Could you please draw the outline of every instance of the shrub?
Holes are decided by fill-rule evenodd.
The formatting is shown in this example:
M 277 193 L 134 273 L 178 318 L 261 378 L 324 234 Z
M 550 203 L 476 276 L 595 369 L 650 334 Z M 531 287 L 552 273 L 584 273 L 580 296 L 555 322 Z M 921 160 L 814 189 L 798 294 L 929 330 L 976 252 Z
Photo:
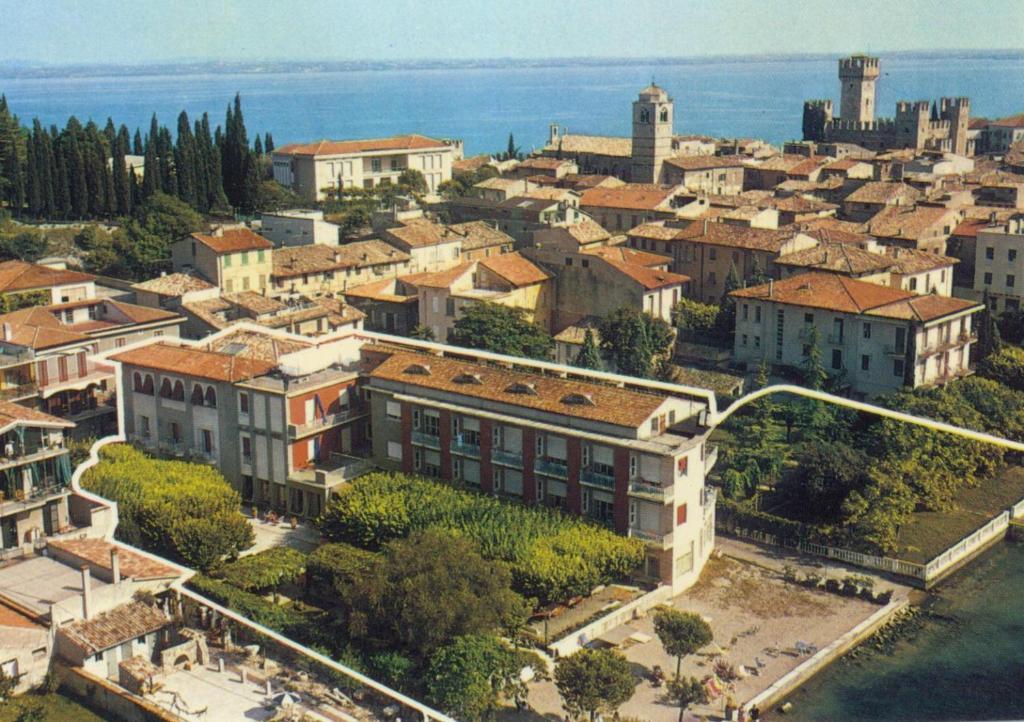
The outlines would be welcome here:
M 526 597 L 535 597 L 544 602 L 587 593 L 598 584 L 615 581 L 638 567 L 644 556 L 644 544 L 639 540 L 622 537 L 611 531 L 547 508 L 518 506 L 421 477 L 399 474 L 378 473 L 363 476 L 333 499 L 320 521 L 321 531 L 328 540 L 347 542 L 374 551 L 387 541 L 427 528 L 451 529 L 476 541 L 483 558 L 508 562 L 516 589 Z
M 128 445 L 116 445 L 103 448 L 100 463 L 86 472 L 82 482 L 86 489 L 118 503 L 119 521 L 117 533 L 119 539 L 206 571 L 253 544 L 253 533 L 248 522 L 239 512 L 240 496 L 215 468 L 201 464 L 155 459 Z
M 246 617 L 252 621 L 302 641 L 308 640 L 309 636 L 306 632 L 308 621 L 303 615 L 289 608 L 272 603 L 257 595 L 239 589 L 225 582 L 207 577 L 201 574 L 196 574 L 188 582 L 188 586 L 196 592 Z
M 337 542 L 323 544 L 309 555 L 306 560 L 306 575 L 308 587 L 315 594 L 333 596 L 338 584 L 355 582 L 364 576 L 373 568 L 378 555 L 349 544 Z
M 240 559 L 224 567 L 220 572 L 224 581 L 245 591 L 260 593 L 278 589 L 281 585 L 296 582 L 306 569 L 307 556 L 301 552 L 289 547 L 275 547 Z

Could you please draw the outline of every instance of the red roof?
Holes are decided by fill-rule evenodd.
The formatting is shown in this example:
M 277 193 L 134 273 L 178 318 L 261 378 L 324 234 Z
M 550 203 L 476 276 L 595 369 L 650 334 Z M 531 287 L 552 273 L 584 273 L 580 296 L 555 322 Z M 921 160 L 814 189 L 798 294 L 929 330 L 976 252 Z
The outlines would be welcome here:
M 290 155 L 322 156 L 364 153 L 380 151 L 412 150 L 438 148 L 447 148 L 446 144 L 441 141 L 420 135 L 412 134 L 386 138 L 361 140 L 339 141 L 323 140 L 305 144 L 291 144 L 274 149 L 273 154 Z
M 0 293 L 7 293 L 37 289 L 48 289 L 55 286 L 81 282 L 95 281 L 95 276 L 81 272 L 58 269 L 17 260 L 10 260 L 0 263 Z
M 218 254 L 227 253 L 232 253 L 250 250 L 268 250 L 273 248 L 273 244 L 258 234 L 245 227 L 219 229 L 211 234 L 192 233 L 192 237 L 205 245 Z
M 1012 116 L 995 120 L 990 122 L 989 125 L 1003 127 L 1020 128 L 1024 128 L 1024 113 L 1020 113 Z
M 155 343 L 119 353 L 110 357 L 111 360 L 135 366 L 208 379 L 233 383 L 265 374 L 274 368 L 274 364 L 262 361 L 190 347 L 176 346 L 165 343 Z

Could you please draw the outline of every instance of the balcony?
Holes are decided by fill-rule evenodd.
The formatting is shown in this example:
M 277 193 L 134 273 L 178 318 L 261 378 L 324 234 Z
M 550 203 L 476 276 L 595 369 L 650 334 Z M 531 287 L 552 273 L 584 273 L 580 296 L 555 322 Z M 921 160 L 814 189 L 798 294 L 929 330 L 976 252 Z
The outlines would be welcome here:
M 933 343 L 922 348 L 918 355 L 921 359 L 931 356 L 959 347 L 977 340 L 977 335 L 974 333 L 963 332 L 956 337 Z
M 460 437 L 456 437 L 451 441 L 450 448 L 453 453 L 474 458 L 480 458 L 481 452 L 480 445 L 465 441 Z
M 0 457 L 0 470 L 15 468 L 27 464 L 64 455 L 68 453 L 67 449 L 61 444 L 55 444 L 51 446 L 40 447 L 35 450 L 28 453 L 14 451 L 13 455 Z
M 567 480 L 568 478 L 568 470 L 565 460 L 558 460 L 547 458 L 540 458 L 535 460 L 534 471 L 541 474 Z
M 672 532 L 665 534 L 638 529 L 629 528 L 629 536 L 639 539 L 660 549 L 668 549 L 672 547 L 673 540 L 673 536 Z
M 609 490 L 614 490 L 615 486 L 615 480 L 614 476 L 599 472 L 592 469 L 583 469 L 580 473 L 580 479 L 581 483 L 590 485 Z
M 37 384 L 32 381 L 27 383 L 8 385 L 0 390 L 0 400 L 7 401 L 14 401 L 35 396 L 39 392 L 39 388 Z
M 661 503 L 667 503 L 672 501 L 674 497 L 674 486 L 663 487 L 654 483 L 642 480 L 637 480 L 630 483 L 629 490 L 630 495 L 652 500 Z
M 906 346 L 895 346 L 887 347 L 885 349 L 885 353 L 888 355 L 902 357 L 906 355 Z
M 44 485 L 32 487 L 27 494 L 19 490 L 12 499 L 4 499 L 4 494 L 0 491 L 0 516 L 5 516 L 19 512 L 29 508 L 38 506 L 55 497 L 69 493 L 69 486 L 65 484 L 60 484 L 51 479 L 46 481 Z
M 523 457 L 521 452 L 517 452 L 500 449 L 492 449 L 491 456 L 492 463 L 522 469 L 523 467 Z
M 704 462 L 704 472 L 705 476 L 709 474 L 717 462 L 719 450 L 717 445 L 705 445 Z
M 341 483 L 348 482 L 372 470 L 373 466 L 371 459 L 352 456 L 333 452 L 328 460 L 316 463 L 312 468 L 294 470 L 288 477 L 288 481 L 293 482 L 314 485 L 325 488 L 331 488 Z
M 288 424 L 288 434 L 290 439 L 301 437 L 317 431 L 339 425 L 368 414 L 367 407 L 360 405 L 322 416 L 301 424 Z
M 430 434 L 420 431 L 413 431 L 411 437 L 413 444 L 422 446 L 436 450 L 441 450 L 441 445 L 440 438 L 438 435 Z
M 137 433 L 128 434 L 128 439 L 130 443 L 148 449 L 154 449 L 157 445 L 157 441 L 151 434 Z
M 208 450 L 194 449 L 188 449 L 187 454 L 192 460 L 200 463 L 215 464 L 219 463 L 219 458 L 218 451 L 215 449 L 207 451 Z
M 716 487 L 710 486 L 705 486 L 702 490 L 702 496 L 701 503 L 706 512 L 710 508 L 715 506 L 717 498 L 718 490 Z
M 844 334 L 836 334 L 828 334 L 827 339 L 828 344 L 840 346 L 844 344 Z
M 157 446 L 158 450 L 162 453 L 176 457 L 183 457 L 186 453 L 186 448 L 183 440 L 162 439 L 158 441 Z

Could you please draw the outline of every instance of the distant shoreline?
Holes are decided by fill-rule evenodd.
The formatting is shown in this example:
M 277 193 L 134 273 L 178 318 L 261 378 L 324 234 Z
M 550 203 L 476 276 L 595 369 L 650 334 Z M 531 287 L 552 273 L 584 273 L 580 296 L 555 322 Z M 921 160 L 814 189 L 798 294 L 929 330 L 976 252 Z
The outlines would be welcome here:
M 682 65 L 718 64 L 724 62 L 781 62 L 835 59 L 840 54 L 828 53 L 809 53 L 805 54 L 635 57 L 531 58 L 524 59 L 496 58 L 442 60 L 433 59 L 389 61 L 325 61 L 303 60 L 227 61 L 205 60 L 136 64 L 53 64 L 19 61 L 0 62 L 0 78 L 13 79 L 78 78 L 122 76 L 154 76 L 191 74 L 235 74 L 254 75 L 292 73 L 325 73 L 336 72 L 456 70 L 515 68 L 602 67 L 612 65 L 646 66 L 659 64 Z M 1000 58 L 1024 56 L 1024 49 L 993 49 L 984 50 L 878 51 L 870 54 L 891 58 Z

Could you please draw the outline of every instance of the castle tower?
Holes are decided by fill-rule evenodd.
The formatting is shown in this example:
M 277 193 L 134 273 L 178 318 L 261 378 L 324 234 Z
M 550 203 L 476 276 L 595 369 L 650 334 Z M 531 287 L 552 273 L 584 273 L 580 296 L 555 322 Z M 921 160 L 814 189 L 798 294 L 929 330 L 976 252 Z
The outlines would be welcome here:
M 874 120 L 875 94 L 875 83 L 880 74 L 879 59 L 860 54 L 839 60 L 839 76 L 841 87 L 840 118 L 845 121 L 870 122 Z
M 833 118 L 833 101 L 827 100 L 809 100 L 804 103 L 802 125 L 803 139 L 816 142 L 823 142 L 827 139 L 826 130 Z
M 950 131 L 949 135 L 952 152 L 961 155 L 973 154 L 968 142 L 968 133 L 970 110 L 970 98 L 962 97 L 954 98 L 940 98 L 940 116 L 942 120 L 949 121 L 950 125 Z
M 664 90 L 653 83 L 639 93 L 638 100 L 633 102 L 632 131 L 632 154 L 631 181 L 635 183 L 656 183 L 660 182 L 662 163 L 672 155 L 673 117 L 673 101 Z

